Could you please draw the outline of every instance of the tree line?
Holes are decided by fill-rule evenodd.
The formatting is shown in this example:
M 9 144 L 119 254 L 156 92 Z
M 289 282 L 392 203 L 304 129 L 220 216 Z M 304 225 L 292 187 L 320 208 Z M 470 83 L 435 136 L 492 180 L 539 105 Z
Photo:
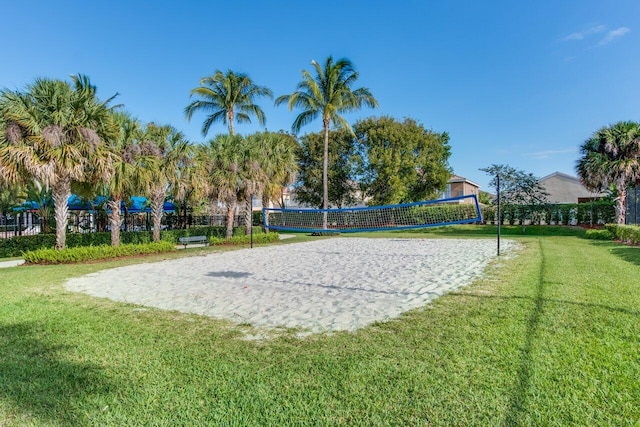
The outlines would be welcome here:
M 400 122 L 389 117 L 365 119 L 351 126 L 341 114 L 365 107 L 378 107 L 377 101 L 368 89 L 354 87 L 358 74 L 349 60 L 328 58 L 322 65 L 312 61 L 313 73 L 305 70 L 295 92 L 277 98 L 274 103 L 301 110 L 293 122 L 292 133 L 264 131 L 245 136 L 236 134 L 235 124 L 248 123 L 254 117 L 264 126 L 266 118 L 256 99 L 274 97 L 269 89 L 255 84 L 246 74 L 219 70 L 201 80 L 200 85 L 191 91 L 192 101 L 184 110 L 187 120 L 199 113 L 205 113 L 201 134 L 206 137 L 215 122 L 227 125 L 228 131 L 197 145 L 188 141 L 182 132 L 167 124 L 152 123 L 143 124 L 121 106 L 112 104 L 117 94 L 104 100 L 97 97 L 97 90 L 88 77 L 80 74 L 71 77 L 71 82 L 38 77 L 23 90 L 3 90 L 0 95 L 0 200 L 5 206 L 35 194 L 41 200 L 49 193 L 53 201 L 57 249 L 64 248 L 68 218 L 67 200 L 72 193 L 89 198 L 99 195 L 107 196 L 112 245 L 119 245 L 120 205 L 133 195 L 145 195 L 150 202 L 153 221 L 153 239 L 159 241 L 164 202 L 168 196 L 179 206 L 196 205 L 222 206 L 227 212 L 227 236 L 231 238 L 234 213 L 237 205 L 247 205 L 253 195 L 261 195 L 264 205 L 282 202 L 282 189 L 294 182 L 301 201 L 320 207 L 341 206 L 358 195 L 374 203 L 420 200 L 435 194 L 445 186 L 450 172 L 448 135 L 427 130 L 411 118 Z M 297 138 L 294 134 L 317 118 L 322 119 L 322 131 Z

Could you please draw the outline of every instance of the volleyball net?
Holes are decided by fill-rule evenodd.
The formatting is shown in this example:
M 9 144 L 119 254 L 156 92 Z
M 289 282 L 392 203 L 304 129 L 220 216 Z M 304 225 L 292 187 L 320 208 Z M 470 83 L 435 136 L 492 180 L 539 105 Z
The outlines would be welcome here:
M 403 204 L 338 209 L 262 208 L 264 229 L 315 233 L 330 232 L 358 232 L 408 229 L 481 222 L 482 218 L 476 195 L 458 197 Z M 327 227 L 323 229 L 323 218 L 326 211 L 327 218 Z

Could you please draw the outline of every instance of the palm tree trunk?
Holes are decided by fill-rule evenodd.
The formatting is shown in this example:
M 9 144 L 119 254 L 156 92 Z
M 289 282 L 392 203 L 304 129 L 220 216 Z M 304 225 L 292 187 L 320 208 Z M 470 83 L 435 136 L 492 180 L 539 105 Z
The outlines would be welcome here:
M 245 235 L 249 235 L 251 233 L 252 221 L 252 205 L 251 201 L 252 195 L 248 196 L 244 202 L 245 206 Z
M 163 207 L 165 199 L 165 189 L 164 185 L 161 187 L 157 187 L 152 190 L 151 197 L 151 203 L 153 223 L 153 242 L 160 242 L 160 235 L 161 223 L 163 212 Z
M 235 135 L 234 122 L 234 113 L 233 106 L 228 110 L 227 114 L 227 118 L 229 130 L 230 135 L 233 136 Z
M 116 198 L 108 201 L 108 206 L 111 211 L 109 215 L 109 221 L 111 229 L 111 246 L 120 246 L 120 228 L 122 221 L 120 214 L 121 200 L 120 198 Z
M 226 203 L 227 207 L 226 230 L 226 239 L 229 240 L 233 237 L 233 228 L 235 208 L 235 200 L 227 200 Z
M 328 226 L 328 215 L 327 211 L 328 207 L 328 155 L 329 133 L 329 118 L 325 117 L 323 120 L 324 132 L 324 144 L 323 167 L 323 229 L 327 230 Z
M 616 208 L 617 224 L 625 224 L 626 212 L 626 207 L 627 191 L 624 183 L 619 183 L 618 188 L 616 200 Z
M 55 248 L 58 250 L 64 249 L 66 242 L 66 230 L 68 218 L 68 200 L 71 194 L 71 181 L 70 177 L 66 176 L 64 177 L 60 177 L 56 183 L 52 187 L 52 196 L 54 204 L 54 213 L 56 224 L 56 243 Z

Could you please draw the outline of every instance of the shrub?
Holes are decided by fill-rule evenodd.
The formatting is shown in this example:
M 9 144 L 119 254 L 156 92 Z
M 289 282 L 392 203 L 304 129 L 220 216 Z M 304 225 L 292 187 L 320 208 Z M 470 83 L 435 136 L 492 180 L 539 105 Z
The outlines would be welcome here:
M 250 243 L 251 239 L 251 235 L 245 235 L 241 236 L 235 236 L 228 240 L 224 238 L 217 237 L 213 237 L 208 240 L 211 245 L 215 245 L 232 244 L 230 245 L 246 244 Z M 254 233 L 253 238 L 253 242 L 258 244 L 263 243 L 270 243 L 274 242 L 279 241 L 279 234 L 274 232 L 270 233 Z
M 135 245 L 136 244 L 124 244 L 116 247 L 107 245 L 66 248 L 62 250 L 48 249 L 40 249 L 33 251 L 26 251 L 22 255 L 27 264 L 57 264 L 101 260 L 126 256 L 168 252 L 175 250 L 175 246 L 171 243 L 164 241 L 159 242 Z
M 590 229 L 585 231 L 585 238 L 589 239 L 602 240 L 613 240 L 615 236 L 614 235 L 611 231 L 605 229 L 599 230 L 594 229 Z
M 619 240 L 624 243 L 635 245 L 640 245 L 640 226 L 630 225 L 608 224 L 605 227 L 605 229 L 612 233 L 615 237 L 615 239 Z
M 19 256 L 24 252 L 47 248 L 55 248 L 55 234 L 39 234 L 38 235 L 18 236 L 8 239 L 0 239 L 0 258 Z M 187 229 L 167 230 L 161 232 L 161 240 L 176 244 L 179 237 L 190 236 L 225 237 L 226 227 L 204 227 L 192 227 Z M 111 245 L 111 234 L 107 232 L 96 232 L 94 233 L 68 233 L 66 237 L 66 244 L 67 248 L 90 246 Z M 152 232 L 122 231 L 120 235 L 122 244 L 142 244 L 152 242 Z M 245 235 L 244 227 L 234 227 L 234 235 Z M 262 227 L 254 226 L 254 234 L 262 231 Z

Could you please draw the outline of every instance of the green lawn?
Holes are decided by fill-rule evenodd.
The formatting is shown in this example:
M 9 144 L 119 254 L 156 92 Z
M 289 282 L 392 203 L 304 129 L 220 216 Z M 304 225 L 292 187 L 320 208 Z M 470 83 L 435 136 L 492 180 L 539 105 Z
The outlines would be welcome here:
M 18 267 L 0 270 L 0 426 L 47 425 L 167 425 L 618 425 L 639 425 L 640 411 L 640 249 L 571 236 L 528 236 L 518 238 L 525 246 L 520 256 L 491 267 L 482 281 L 439 299 L 425 309 L 415 310 L 394 321 L 377 324 L 354 333 L 316 334 L 301 340 L 287 333 L 268 341 L 243 341 L 248 326 L 118 303 L 65 292 L 62 285 L 66 278 L 141 260 L 137 259 L 82 265 Z M 425 237 L 433 233 L 395 235 Z M 163 259 L 169 255 L 157 255 L 150 259 Z

